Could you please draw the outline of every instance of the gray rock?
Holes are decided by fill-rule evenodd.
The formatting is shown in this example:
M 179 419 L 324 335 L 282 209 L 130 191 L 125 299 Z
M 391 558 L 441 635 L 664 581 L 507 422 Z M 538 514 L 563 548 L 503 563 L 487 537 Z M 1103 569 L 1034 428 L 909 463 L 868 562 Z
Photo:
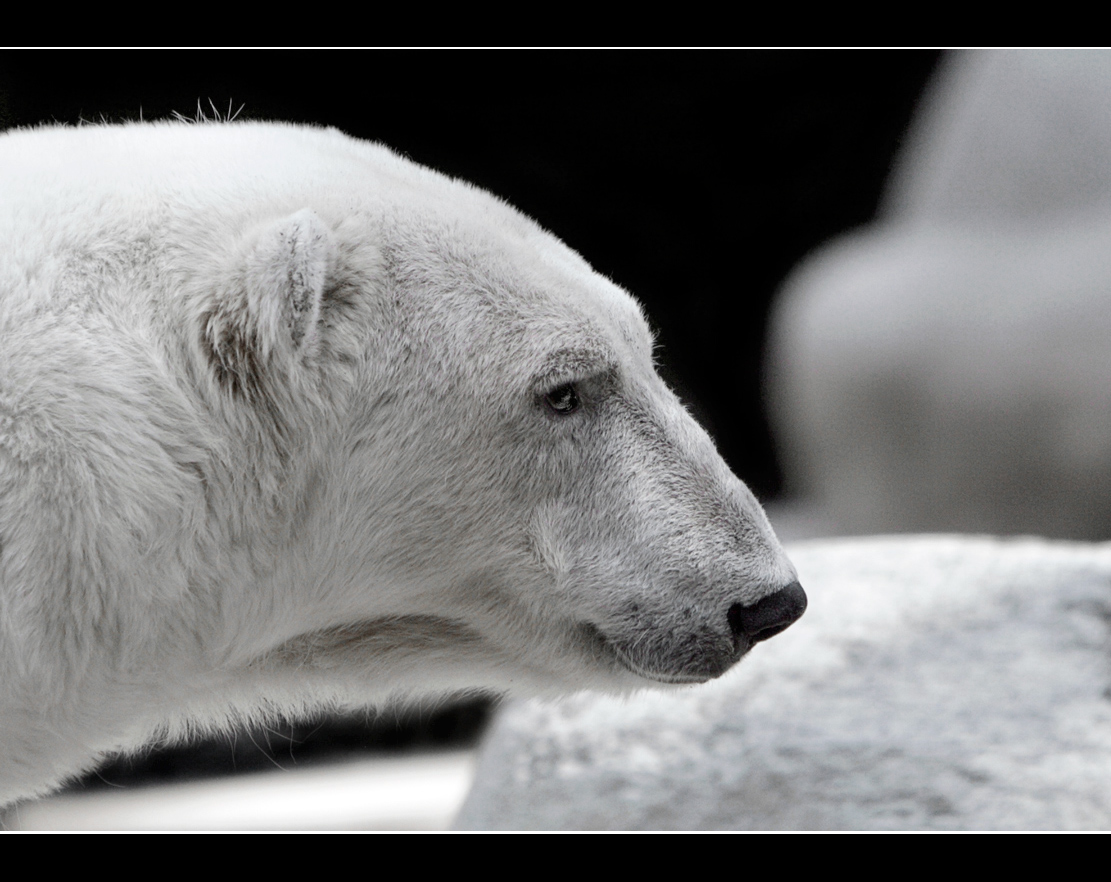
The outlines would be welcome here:
M 807 260 L 784 285 L 772 322 L 768 392 L 789 488 L 814 502 L 832 530 L 843 533 L 954 531 L 1040 534 L 1066 538 L 1111 539 L 1111 179 L 1111 52 L 986 52 L 957 54 L 936 84 L 893 175 L 887 209 L 878 223 L 832 244 Z
M 624 699 L 581 695 L 558 704 L 527 703 L 508 707 L 487 740 L 474 787 L 456 823 L 460 829 L 1104 829 L 1111 827 L 1111 546 L 946 536 L 823 541 L 789 548 L 812 603 L 802 621 L 753 652 L 737 669 L 709 685 Z
M 1111 206 L 1111 179 L 1106 172 L 1111 162 L 1111 51 L 1010 51 L 952 52 L 934 80 L 909 132 L 904 153 L 892 173 L 884 208 L 886 216 L 942 223 L 1004 223 L 1015 220 L 1051 222 L 1055 217 Z

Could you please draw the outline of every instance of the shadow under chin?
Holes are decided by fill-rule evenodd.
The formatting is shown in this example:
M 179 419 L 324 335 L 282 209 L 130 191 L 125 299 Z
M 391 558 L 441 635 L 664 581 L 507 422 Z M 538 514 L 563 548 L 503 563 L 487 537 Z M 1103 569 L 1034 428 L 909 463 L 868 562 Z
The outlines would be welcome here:
M 480 634 L 462 623 L 434 616 L 400 616 L 370 620 L 313 631 L 291 639 L 266 655 L 264 662 L 311 667 L 329 667 L 341 664 L 369 663 L 399 657 L 440 656 L 451 653 L 472 654 L 485 644 Z

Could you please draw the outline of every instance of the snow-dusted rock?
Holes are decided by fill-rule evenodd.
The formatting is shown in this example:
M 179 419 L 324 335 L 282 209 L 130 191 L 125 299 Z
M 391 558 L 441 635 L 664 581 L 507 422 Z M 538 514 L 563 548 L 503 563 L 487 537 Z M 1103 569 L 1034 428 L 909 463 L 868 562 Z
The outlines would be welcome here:
M 753 653 L 739 668 L 710 685 L 623 700 L 584 694 L 557 704 L 520 704 L 507 709 L 488 739 L 475 786 L 456 824 L 461 828 L 658 829 L 1104 829 L 1111 825 L 1111 638 L 1111 545 L 999 539 L 918 536 L 826 541 L 788 546 L 812 601 L 809 612 L 791 631 Z

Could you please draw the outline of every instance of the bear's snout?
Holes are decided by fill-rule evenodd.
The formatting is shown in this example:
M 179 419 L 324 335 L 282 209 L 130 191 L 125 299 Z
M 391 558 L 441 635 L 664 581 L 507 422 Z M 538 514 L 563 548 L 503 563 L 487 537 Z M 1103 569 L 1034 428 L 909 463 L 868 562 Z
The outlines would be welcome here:
M 807 597 L 800 583 L 796 580 L 783 589 L 762 598 L 748 607 L 733 603 L 728 612 L 728 620 L 739 656 L 756 643 L 766 640 L 780 633 L 802 616 L 807 606 Z
M 716 617 L 701 620 L 700 624 L 690 621 L 684 626 L 672 620 L 666 628 L 656 623 L 650 636 L 645 633 L 646 623 L 639 613 L 629 622 L 635 626 L 635 634 L 604 636 L 600 629 L 591 629 L 613 648 L 618 661 L 632 672 L 651 680 L 668 683 L 685 683 L 702 682 L 719 677 L 735 665 L 755 644 L 779 634 L 802 616 L 807 606 L 807 597 L 800 583 L 795 581 L 749 605 L 733 604 L 727 610 L 724 623 Z

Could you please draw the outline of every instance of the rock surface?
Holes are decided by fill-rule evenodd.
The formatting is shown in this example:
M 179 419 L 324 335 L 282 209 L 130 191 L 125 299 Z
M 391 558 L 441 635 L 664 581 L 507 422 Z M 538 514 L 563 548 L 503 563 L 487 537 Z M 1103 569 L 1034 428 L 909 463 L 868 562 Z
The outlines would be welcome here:
M 1106 344 L 1111 331 L 1111 181 L 1105 172 L 1111 153 L 1111 54 L 1104 52 L 979 52 L 954 55 L 908 136 L 908 148 L 892 174 L 886 208 L 877 222 L 824 248 L 800 266 L 783 287 L 772 321 L 768 394 L 788 485 L 795 495 L 813 500 L 835 533 L 954 531 L 1028 533 L 1076 539 L 1111 539 L 1111 365 Z
M 737 669 L 707 686 L 619 699 L 585 694 L 558 704 L 524 703 L 507 708 L 487 740 L 474 787 L 456 823 L 462 829 L 1106 829 L 1111 827 L 1111 545 L 935 536 L 820 541 L 787 548 L 812 601 L 803 620 L 753 652 Z

